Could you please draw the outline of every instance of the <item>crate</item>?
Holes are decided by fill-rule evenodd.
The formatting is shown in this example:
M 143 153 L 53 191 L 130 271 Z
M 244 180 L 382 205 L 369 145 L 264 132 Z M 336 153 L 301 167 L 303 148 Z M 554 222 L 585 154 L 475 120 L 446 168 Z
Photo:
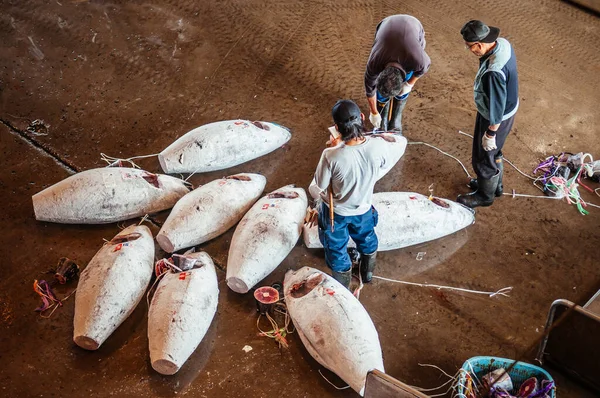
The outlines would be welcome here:
M 479 356 L 468 359 L 462 366 L 462 368 L 457 385 L 457 398 L 467 398 L 465 394 L 464 387 L 466 383 L 466 378 L 465 371 L 474 376 L 479 380 L 488 373 L 496 369 L 501 368 L 507 369 L 515 360 L 488 356 Z M 540 383 L 543 380 L 554 381 L 548 372 L 541 368 L 533 365 L 522 362 L 519 362 L 508 372 L 515 388 L 517 390 L 524 381 L 532 377 L 536 377 Z M 555 398 L 555 386 L 550 393 L 550 398 Z

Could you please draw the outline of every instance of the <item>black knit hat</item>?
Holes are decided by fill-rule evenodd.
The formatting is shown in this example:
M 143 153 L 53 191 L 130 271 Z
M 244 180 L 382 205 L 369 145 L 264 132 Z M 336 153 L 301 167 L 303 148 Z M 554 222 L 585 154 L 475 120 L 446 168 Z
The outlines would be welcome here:
M 332 116 L 334 121 L 336 125 L 351 123 L 349 122 L 361 121 L 361 111 L 357 104 L 350 100 L 339 100 L 334 106 L 332 110 Z
M 462 28 L 460 32 L 465 42 L 473 43 L 476 42 L 488 43 L 492 43 L 496 41 L 499 35 L 500 29 L 496 27 L 489 26 L 481 21 L 477 20 L 471 20 L 465 24 Z

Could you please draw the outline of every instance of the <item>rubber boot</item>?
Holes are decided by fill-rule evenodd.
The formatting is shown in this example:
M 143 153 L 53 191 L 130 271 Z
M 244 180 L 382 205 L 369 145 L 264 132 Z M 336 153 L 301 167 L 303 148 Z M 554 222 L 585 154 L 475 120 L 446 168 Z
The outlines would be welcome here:
M 490 179 L 486 179 L 478 178 L 478 187 L 477 191 L 464 195 L 459 195 L 457 198 L 457 202 L 471 208 L 479 207 L 480 206 L 486 207 L 493 204 L 498 183 L 500 173 L 498 170 L 498 173 Z
M 384 131 L 388 131 L 388 124 L 390 105 L 390 101 L 389 99 L 386 103 L 382 103 L 378 101 L 377 102 L 377 109 L 380 114 L 382 120 L 381 123 L 380 130 Z
M 352 269 L 350 268 L 349 270 L 342 272 L 332 271 L 332 277 L 345 287 L 345 288 L 349 290 L 351 280 L 352 276 Z
M 361 263 L 360 267 L 361 277 L 363 283 L 367 283 L 371 282 L 373 276 L 373 272 L 376 264 L 376 258 L 377 252 L 370 254 L 363 254 L 361 257 Z
M 498 169 L 500 174 L 499 175 L 498 185 L 495 192 L 495 196 L 500 198 L 503 194 L 503 172 L 504 168 L 503 157 L 500 157 L 495 159 L 496 165 Z M 477 191 L 478 187 L 477 179 L 471 179 L 468 185 L 472 189 Z
M 391 119 L 388 126 L 388 131 L 392 131 L 399 134 L 402 134 L 402 114 L 406 104 L 408 98 L 400 100 L 394 98 L 392 109 L 391 108 L 392 114 Z

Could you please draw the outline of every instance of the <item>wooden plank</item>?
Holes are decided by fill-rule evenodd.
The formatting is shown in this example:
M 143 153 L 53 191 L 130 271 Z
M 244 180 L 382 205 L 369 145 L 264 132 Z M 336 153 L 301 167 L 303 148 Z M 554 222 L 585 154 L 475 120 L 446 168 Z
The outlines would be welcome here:
M 367 398 L 427 398 L 429 397 L 411 387 L 392 377 L 378 370 L 372 370 L 367 376 L 364 397 Z

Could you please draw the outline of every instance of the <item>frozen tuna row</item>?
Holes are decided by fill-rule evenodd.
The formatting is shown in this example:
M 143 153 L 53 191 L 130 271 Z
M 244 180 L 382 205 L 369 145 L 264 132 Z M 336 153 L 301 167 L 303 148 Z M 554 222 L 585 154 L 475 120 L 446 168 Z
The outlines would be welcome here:
M 154 267 L 154 243 L 150 230 L 144 226 L 131 226 L 122 231 L 100 249 L 81 274 L 75 300 L 74 331 L 73 341 L 80 347 L 90 350 L 97 350 L 102 344 L 134 310 L 144 295 L 151 280 Z M 151 363 L 154 369 L 163 374 L 175 374 L 201 342 L 209 327 L 216 312 L 219 292 L 215 268 L 210 256 L 203 252 L 186 255 L 194 264 L 192 269 L 177 273 L 167 272 L 160 281 L 150 305 L 148 320 L 148 333 Z
M 306 267 L 296 271 L 289 271 L 284 280 L 285 297 L 289 312 L 301 339 L 311 355 L 320 363 L 337 374 L 362 396 L 367 372 L 373 369 L 384 370 L 381 349 L 375 327 L 363 306 L 351 293 L 328 275 L 314 269 Z M 134 310 L 144 296 L 152 277 L 154 249 L 152 235 L 146 226 L 131 226 L 122 231 L 99 250 L 82 273 L 75 300 L 74 342 L 81 347 L 90 350 L 97 350 L 103 343 Z M 161 278 L 150 305 L 148 319 L 148 333 L 150 357 L 153 368 L 161 374 L 170 375 L 179 370 L 202 341 L 216 313 L 219 291 L 215 268 L 210 256 L 203 252 L 184 255 L 189 268 L 181 272 L 166 272 Z M 294 199 L 298 192 L 288 187 L 277 191 L 277 199 Z M 277 206 L 278 202 L 264 202 L 277 211 L 286 211 L 285 205 Z M 261 222 L 268 222 L 270 215 L 264 215 Z

